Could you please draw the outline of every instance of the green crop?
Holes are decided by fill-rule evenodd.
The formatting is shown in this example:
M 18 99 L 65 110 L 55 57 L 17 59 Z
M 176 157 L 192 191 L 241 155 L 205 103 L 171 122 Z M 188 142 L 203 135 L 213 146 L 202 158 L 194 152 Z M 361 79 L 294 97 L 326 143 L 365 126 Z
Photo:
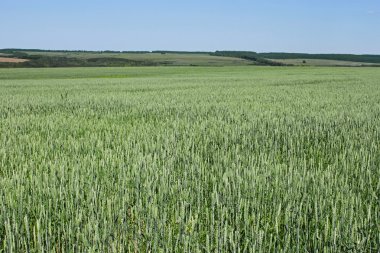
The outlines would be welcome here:
M 0 252 L 379 252 L 380 246 L 380 68 L 339 68 L 235 67 L 212 68 L 182 67 L 148 67 L 140 68 L 0 69 Z

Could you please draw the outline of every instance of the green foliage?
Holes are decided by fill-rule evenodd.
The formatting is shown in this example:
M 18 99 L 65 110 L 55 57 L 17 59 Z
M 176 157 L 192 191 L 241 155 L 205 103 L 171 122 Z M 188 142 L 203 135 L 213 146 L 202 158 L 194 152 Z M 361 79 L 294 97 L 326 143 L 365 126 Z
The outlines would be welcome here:
M 124 68 L 1 69 L 0 77 L 0 252 L 378 252 L 380 248 L 380 152 L 380 72 L 374 68 L 275 68 L 271 67 L 177 68 L 168 67 L 146 68 Z
M 216 52 L 211 54 L 211 55 L 220 56 L 231 57 L 235 57 L 244 59 L 249 60 L 254 62 L 258 65 L 271 66 L 284 66 L 285 64 L 277 62 L 272 61 L 264 58 L 255 52 L 245 51 L 216 51 Z
M 210 54 L 211 52 L 195 51 L 170 51 L 160 50 L 156 50 L 158 51 L 153 51 L 150 53 L 154 53 L 171 54 L 199 54 L 203 55 L 206 54 Z

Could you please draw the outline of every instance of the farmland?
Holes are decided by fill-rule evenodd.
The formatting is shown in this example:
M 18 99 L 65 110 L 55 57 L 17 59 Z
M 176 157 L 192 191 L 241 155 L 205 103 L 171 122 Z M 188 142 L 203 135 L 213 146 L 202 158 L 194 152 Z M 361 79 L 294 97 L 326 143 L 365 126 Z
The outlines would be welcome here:
M 333 66 L 348 67 L 380 67 L 380 55 L 374 55 L 332 54 L 312 54 L 290 53 L 258 53 L 250 51 L 226 51 L 204 52 L 178 51 L 78 51 L 56 50 L 22 49 L 0 49 L 0 56 L 4 56 L 7 61 L 0 61 L 0 68 L 25 68 L 58 67 L 115 67 L 146 66 L 197 66 L 206 67 L 239 66 L 257 65 L 264 66 L 325 66 L 329 67 Z
M 172 67 L 0 69 L 0 252 L 291 252 L 378 252 L 380 248 L 380 68 L 284 67 L 226 66 L 222 67 Z
M 4 62 L 7 63 L 17 63 L 24 62 L 29 61 L 24 59 L 11 58 L 5 57 L 1 57 L 1 54 L 0 57 L 0 63 Z
M 371 66 L 376 67 L 380 66 L 380 64 L 378 63 L 355 62 L 353 61 L 332 60 L 327 59 L 269 59 L 272 61 L 282 63 L 287 65 L 300 66 L 326 66 L 355 67 L 359 67 L 366 66 L 370 67 Z
M 49 67 L 115 67 L 138 66 L 215 66 L 237 66 L 254 65 L 256 62 L 236 57 L 227 57 L 212 55 L 206 52 L 167 52 L 163 51 L 149 52 L 120 52 L 106 51 L 102 52 L 94 51 L 53 51 L 31 50 L 0 50 L 9 54 L 7 55 L 19 60 L 28 60 L 28 62 L 14 64 L 10 63 L 6 64 L 0 62 L 0 67 Z
M 247 65 L 252 64 L 248 61 L 243 59 L 230 57 L 224 57 L 212 56 L 207 53 L 160 53 L 156 52 L 136 53 L 131 52 L 123 53 L 101 52 L 103 53 L 95 52 L 42 52 L 24 51 L 29 55 L 35 56 L 60 57 L 77 58 L 84 59 L 109 58 L 126 59 L 136 61 L 145 62 L 149 62 L 152 64 L 182 66 L 186 65 L 209 66 L 224 66 Z

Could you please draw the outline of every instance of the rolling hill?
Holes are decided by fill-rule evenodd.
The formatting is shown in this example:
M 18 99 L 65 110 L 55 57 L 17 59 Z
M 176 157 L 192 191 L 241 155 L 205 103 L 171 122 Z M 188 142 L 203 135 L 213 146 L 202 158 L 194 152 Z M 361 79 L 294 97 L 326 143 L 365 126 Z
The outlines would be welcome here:
M 55 50 L 19 49 L 0 49 L 0 55 L 4 60 L 0 61 L 0 67 L 12 68 L 23 67 L 115 67 L 138 66 L 243 66 L 252 65 L 275 66 L 340 66 L 351 67 L 374 66 L 380 66 L 380 55 L 363 55 L 341 54 L 311 54 L 289 53 L 258 53 L 250 51 L 227 51 L 205 52 L 154 51 L 77 51 Z

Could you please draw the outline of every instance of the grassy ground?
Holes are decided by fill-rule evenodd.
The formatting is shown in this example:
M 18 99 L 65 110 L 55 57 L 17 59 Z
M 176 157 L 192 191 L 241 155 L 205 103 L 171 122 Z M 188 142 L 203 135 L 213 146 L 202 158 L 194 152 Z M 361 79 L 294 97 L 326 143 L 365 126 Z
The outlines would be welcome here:
M 0 71 L 0 252 L 217 252 L 378 252 L 380 248 L 380 112 L 379 68 L 328 68 L 226 67 L 222 68 L 180 67 L 138 68 L 4 69 Z
M 380 64 L 370 63 L 357 62 L 345 61 L 334 60 L 314 59 L 269 59 L 272 61 L 287 64 L 299 66 L 340 66 L 351 67 L 372 66 L 380 66 Z

